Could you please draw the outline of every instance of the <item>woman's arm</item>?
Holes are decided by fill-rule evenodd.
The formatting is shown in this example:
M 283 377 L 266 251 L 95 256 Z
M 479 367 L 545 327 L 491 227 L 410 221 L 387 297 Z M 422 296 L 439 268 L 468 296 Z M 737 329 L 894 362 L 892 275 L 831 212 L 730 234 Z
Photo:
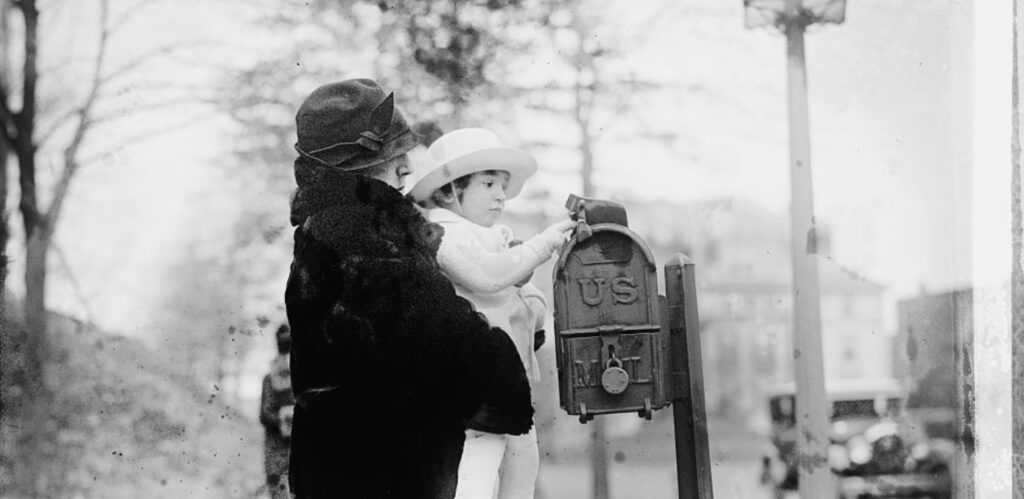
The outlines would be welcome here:
M 501 433 L 523 434 L 532 426 L 532 408 L 529 383 L 515 345 L 501 329 L 490 327 L 482 315 L 476 312 L 468 301 L 456 295 L 450 282 L 434 267 L 413 265 L 396 274 L 401 278 L 401 285 L 391 288 L 401 290 L 396 300 L 402 304 L 401 319 L 407 329 L 416 332 L 407 338 L 409 351 L 414 352 L 416 357 L 428 361 L 433 369 L 423 372 L 428 377 L 437 376 L 436 381 L 429 384 L 438 388 L 435 397 L 454 397 L 453 402 L 461 407 L 466 417 L 471 416 L 484 403 L 499 410 L 501 417 L 494 430 Z

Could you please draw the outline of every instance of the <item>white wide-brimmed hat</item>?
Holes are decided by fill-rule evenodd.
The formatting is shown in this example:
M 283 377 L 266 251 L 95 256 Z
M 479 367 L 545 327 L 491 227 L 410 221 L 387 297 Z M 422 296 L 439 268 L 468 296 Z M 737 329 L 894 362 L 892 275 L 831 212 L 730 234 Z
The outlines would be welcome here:
M 463 176 L 478 172 L 490 170 L 501 170 L 509 172 L 510 176 L 505 199 L 511 199 L 519 194 L 527 178 L 537 171 L 537 162 L 531 155 L 522 150 L 504 146 L 497 134 L 482 128 L 465 128 L 451 131 L 441 136 L 427 149 L 429 160 L 422 175 L 409 191 L 409 195 L 417 202 L 428 200 L 435 190 Z

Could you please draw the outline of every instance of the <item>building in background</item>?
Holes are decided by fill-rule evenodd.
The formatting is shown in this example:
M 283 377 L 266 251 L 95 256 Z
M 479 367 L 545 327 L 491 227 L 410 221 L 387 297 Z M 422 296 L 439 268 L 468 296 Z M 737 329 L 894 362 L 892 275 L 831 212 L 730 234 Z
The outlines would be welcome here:
M 748 200 L 731 199 L 674 206 L 633 204 L 630 208 L 630 226 L 650 244 L 660 265 L 676 252 L 683 252 L 696 261 L 707 404 L 710 414 L 747 420 L 762 415 L 766 388 L 793 379 L 791 268 L 787 220 Z M 825 374 L 828 379 L 885 378 L 893 376 L 891 337 L 882 329 L 883 286 L 863 277 L 828 257 L 828 232 L 823 230 L 819 238 L 820 267 L 822 328 Z
M 944 439 L 955 445 L 954 483 L 958 488 L 957 497 L 973 497 L 972 491 L 966 489 L 973 484 L 975 440 L 974 409 L 974 376 L 973 355 L 974 293 L 971 288 L 934 293 L 923 293 L 919 296 L 905 299 L 897 302 L 898 330 L 894 340 L 896 374 L 909 388 L 908 413 L 919 422 L 928 436 L 934 439 Z

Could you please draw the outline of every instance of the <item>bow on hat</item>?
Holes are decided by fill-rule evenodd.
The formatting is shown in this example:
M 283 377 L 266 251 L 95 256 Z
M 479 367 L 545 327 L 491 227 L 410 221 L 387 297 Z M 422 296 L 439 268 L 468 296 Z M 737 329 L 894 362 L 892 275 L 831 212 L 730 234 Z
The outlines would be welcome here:
M 383 149 L 392 121 L 394 113 L 394 94 L 391 93 L 371 111 L 366 123 L 368 129 L 361 132 L 355 140 L 350 142 L 342 142 L 309 151 L 305 151 L 296 143 L 295 148 L 300 155 L 326 166 L 333 166 L 343 163 L 356 156 L 367 152 L 378 153 Z M 333 162 L 328 162 L 317 156 L 330 151 Z

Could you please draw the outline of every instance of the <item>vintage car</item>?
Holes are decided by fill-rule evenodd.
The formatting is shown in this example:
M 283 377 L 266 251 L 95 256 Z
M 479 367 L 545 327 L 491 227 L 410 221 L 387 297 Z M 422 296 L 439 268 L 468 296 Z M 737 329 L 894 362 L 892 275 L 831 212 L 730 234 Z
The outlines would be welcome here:
M 952 443 L 930 441 L 916 424 L 906 418 L 904 412 L 905 392 L 894 379 L 877 380 L 831 380 L 826 383 L 826 393 L 830 407 L 830 440 L 828 459 L 833 474 L 837 498 L 919 497 L 945 499 L 951 497 L 951 476 L 949 464 L 952 457 Z M 795 394 L 793 383 L 772 389 L 767 400 L 771 421 L 771 440 L 773 447 L 763 459 L 762 481 L 772 487 L 778 499 L 793 494 L 797 489 L 797 440 Z

